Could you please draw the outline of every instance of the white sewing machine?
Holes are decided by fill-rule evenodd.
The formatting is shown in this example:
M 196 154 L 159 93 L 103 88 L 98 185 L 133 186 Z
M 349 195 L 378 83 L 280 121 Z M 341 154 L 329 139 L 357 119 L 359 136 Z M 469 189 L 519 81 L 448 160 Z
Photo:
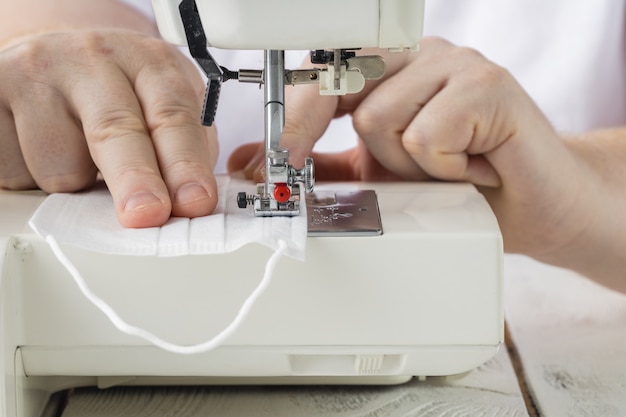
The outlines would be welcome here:
M 26 222 L 45 196 L 40 192 L 0 192 L 0 341 L 0 417 L 38 417 L 52 393 L 77 386 L 94 385 L 105 387 L 121 384 L 351 383 L 401 383 L 413 377 L 457 374 L 473 369 L 494 355 L 503 339 L 502 282 L 502 244 L 497 222 L 485 200 L 471 185 L 438 183 L 318 184 L 308 209 L 311 216 L 305 263 L 281 257 L 271 285 L 237 333 L 215 350 L 202 354 L 182 356 L 162 351 L 139 339 L 122 334 L 85 299 L 45 242 L 30 230 Z M 64 248 L 101 295 L 131 321 L 180 344 L 195 344 L 224 328 L 255 284 L 271 251 L 259 245 L 250 245 L 228 255 L 172 258 L 147 258 L 104 255 L 73 248 Z M 207 42 L 217 47 L 251 49 L 312 49 L 353 47 L 415 48 L 421 32 L 423 0 L 321 0 L 315 3 L 290 0 L 255 0 L 225 1 L 199 0 L 197 9 L 205 28 Z M 314 72 L 329 90 L 356 90 L 364 73 L 334 54 L 328 72 Z M 159 26 L 168 41 L 185 43 L 185 34 L 178 9 L 179 0 L 154 0 Z M 354 218 L 367 213 L 365 226 L 356 221 L 343 230 L 342 216 L 333 216 L 357 190 L 375 190 L 352 204 Z M 283 123 L 270 120 L 282 111 L 280 105 L 267 111 L 266 126 L 268 152 L 278 146 L 274 141 Z M 283 78 L 278 76 L 280 86 L 269 96 L 280 93 Z M 281 54 L 265 52 L 270 61 Z M 313 175 L 312 169 L 297 176 Z M 212 80 L 221 83 L 223 74 Z M 302 4 L 302 13 L 293 11 Z

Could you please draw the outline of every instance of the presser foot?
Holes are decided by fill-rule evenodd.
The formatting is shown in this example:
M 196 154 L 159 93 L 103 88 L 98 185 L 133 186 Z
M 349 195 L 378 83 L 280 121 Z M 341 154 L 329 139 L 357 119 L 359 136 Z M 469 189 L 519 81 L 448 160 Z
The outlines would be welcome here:
M 249 195 L 244 192 L 237 193 L 237 203 L 240 208 L 245 208 L 248 206 L 253 206 L 255 216 L 260 217 L 283 216 L 296 216 L 300 214 L 300 188 L 297 184 L 290 187 L 285 183 L 271 184 L 269 193 L 265 193 L 265 184 L 257 184 L 257 195 Z M 274 194 L 279 195 L 279 201 L 275 198 L 269 197 Z M 269 195 L 266 197 L 262 196 Z
M 244 192 L 238 193 L 237 198 L 238 208 L 253 206 L 255 216 L 260 217 L 283 216 L 296 216 L 300 214 L 300 205 L 301 193 L 300 184 L 304 184 L 305 193 L 312 193 L 314 186 L 314 167 L 312 158 L 307 157 L 303 168 L 299 170 L 288 164 L 288 150 L 276 147 L 268 152 L 267 181 L 257 185 L 257 195 L 249 195 Z

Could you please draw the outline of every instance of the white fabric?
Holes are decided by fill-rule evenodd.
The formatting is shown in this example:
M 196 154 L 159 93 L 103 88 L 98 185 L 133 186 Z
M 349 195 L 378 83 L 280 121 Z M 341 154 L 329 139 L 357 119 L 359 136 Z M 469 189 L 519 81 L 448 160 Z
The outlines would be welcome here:
M 179 354 L 194 354 L 209 351 L 219 346 L 233 334 L 245 320 L 255 302 L 270 284 L 274 268 L 283 253 L 300 260 L 304 260 L 307 231 L 306 204 L 301 204 L 301 215 L 292 217 L 276 217 L 256 218 L 251 208 L 241 209 L 237 206 L 236 197 L 238 192 L 253 193 L 255 187 L 251 182 L 218 175 L 219 205 L 212 215 L 194 219 L 172 218 L 164 226 L 140 229 L 130 229 L 122 227 L 117 220 L 111 195 L 104 186 L 84 193 L 64 194 L 51 194 L 41 205 L 30 220 L 30 226 L 47 241 L 58 260 L 66 268 L 85 297 L 105 315 L 117 329 L 126 334 L 139 337 L 164 350 Z M 176 256 L 229 253 L 249 243 L 261 243 L 276 250 L 274 255 L 269 258 L 262 278 L 257 286 L 242 305 L 237 315 L 229 325 L 209 340 L 200 344 L 187 346 L 171 343 L 144 329 L 128 323 L 103 299 L 89 288 L 80 272 L 63 252 L 60 244 L 71 245 L 99 253 L 140 256 Z
M 616 126 L 626 123 L 626 51 L 625 34 L 626 2 L 611 0 L 577 1 L 562 0 L 426 0 L 425 34 L 440 36 L 454 43 L 475 48 L 489 59 L 509 70 L 529 93 L 552 122 L 558 131 L 579 132 L 595 128 Z
M 232 252 L 249 243 L 259 243 L 277 250 L 281 240 L 287 243 L 285 254 L 300 260 L 304 260 L 307 231 L 306 204 L 301 204 L 301 216 L 279 217 L 255 218 L 252 208 L 240 209 L 237 205 L 236 196 L 241 190 L 251 194 L 255 191 L 255 185 L 246 181 L 218 175 L 219 204 L 214 214 L 193 219 L 181 218 L 172 218 L 164 226 L 140 229 L 123 228 L 117 220 L 111 195 L 105 187 L 82 193 L 49 195 L 30 220 L 31 227 L 46 240 L 51 235 L 58 243 L 71 245 L 99 253 L 142 256 L 173 256 L 215 254 Z

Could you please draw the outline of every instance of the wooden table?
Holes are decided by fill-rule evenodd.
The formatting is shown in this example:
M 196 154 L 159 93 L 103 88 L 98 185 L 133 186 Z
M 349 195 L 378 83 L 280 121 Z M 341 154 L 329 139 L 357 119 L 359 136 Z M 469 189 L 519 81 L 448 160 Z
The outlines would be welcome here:
M 507 256 L 505 296 L 507 327 L 507 345 L 488 363 L 465 375 L 445 378 L 430 378 L 424 381 L 415 380 L 400 386 L 374 387 L 196 387 L 118 388 L 102 391 L 90 389 L 76 391 L 70 398 L 62 417 L 159 416 L 288 417 L 469 416 L 626 416 L 626 296 L 606 290 L 571 272 L 547 266 L 519 256 Z
M 605 289 L 568 271 L 543 265 L 522 257 L 509 256 L 506 265 L 506 315 L 512 340 L 520 356 L 525 380 L 540 416 L 626 416 L 626 296 Z

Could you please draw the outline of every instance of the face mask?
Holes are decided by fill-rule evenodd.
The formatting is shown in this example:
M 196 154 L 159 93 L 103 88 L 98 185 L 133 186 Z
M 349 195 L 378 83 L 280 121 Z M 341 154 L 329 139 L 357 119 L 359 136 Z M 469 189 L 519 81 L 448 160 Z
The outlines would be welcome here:
M 115 216 L 113 201 L 107 189 L 102 187 L 83 193 L 50 195 L 37 210 L 29 222 L 34 231 L 46 240 L 60 262 L 67 269 L 86 298 L 102 311 L 119 330 L 127 334 L 140 337 L 165 350 L 181 354 L 189 354 L 205 352 L 217 347 L 240 326 L 254 302 L 269 285 L 274 267 L 281 256 L 285 254 L 299 260 L 304 260 L 307 231 L 306 205 L 301 203 L 301 215 L 293 217 L 255 217 L 252 208 L 241 209 L 237 206 L 236 195 L 242 191 L 252 195 L 256 186 L 248 181 L 218 176 L 219 203 L 213 215 L 193 219 L 172 218 L 164 226 L 144 229 L 128 229 L 121 226 Z M 184 346 L 172 344 L 145 330 L 127 323 L 102 299 L 90 290 L 80 272 L 62 251 L 61 245 L 70 245 L 98 253 L 133 256 L 195 256 L 221 254 L 234 251 L 249 243 L 259 243 L 274 249 L 275 253 L 269 258 L 261 281 L 243 304 L 234 320 L 219 334 L 207 342 L 191 346 Z
M 99 253 L 122 255 L 170 257 L 176 256 L 230 253 L 249 243 L 259 243 L 277 250 L 279 240 L 285 241 L 287 255 L 299 260 L 304 260 L 305 246 L 307 233 L 306 204 L 301 204 L 301 215 L 292 217 L 255 217 L 252 208 L 240 209 L 237 205 L 236 197 L 238 192 L 255 193 L 255 185 L 247 181 L 218 175 L 218 206 L 212 215 L 192 219 L 184 218 L 172 218 L 162 227 L 135 229 L 125 228 L 120 225 L 115 215 L 113 202 L 109 192 L 104 186 L 88 192 L 71 194 L 54 194 L 49 196 L 35 213 L 30 222 L 31 227 L 42 237 L 53 236 L 57 243 L 71 245 Z

